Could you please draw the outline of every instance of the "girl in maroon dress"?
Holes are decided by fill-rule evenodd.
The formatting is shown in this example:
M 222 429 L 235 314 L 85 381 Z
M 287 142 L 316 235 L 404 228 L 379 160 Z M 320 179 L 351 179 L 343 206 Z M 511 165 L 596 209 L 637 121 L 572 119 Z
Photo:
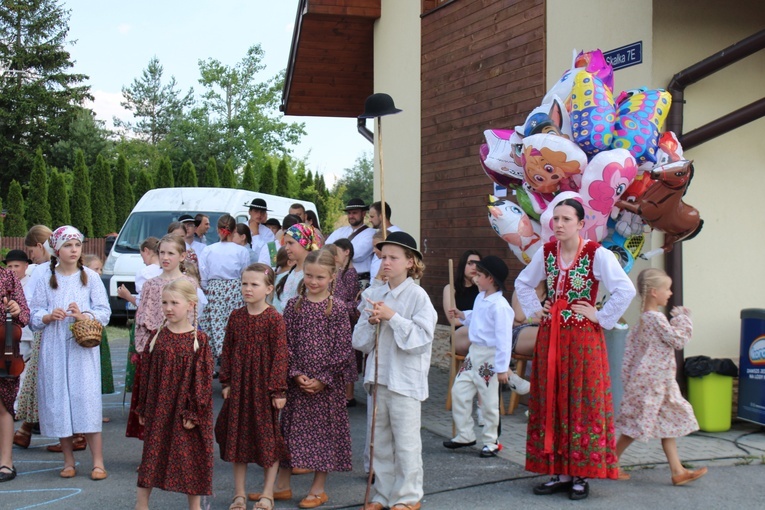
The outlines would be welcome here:
M 290 452 L 291 459 L 282 462 L 276 489 L 280 493 L 289 491 L 292 468 L 303 468 L 315 471 L 313 483 L 308 494 L 299 504 L 299 508 L 314 508 L 326 503 L 329 499 L 324 489 L 328 471 L 351 471 L 351 446 L 350 429 L 345 397 L 346 375 L 351 358 L 351 330 L 347 308 L 342 302 L 333 299 L 331 289 L 335 273 L 335 260 L 329 251 L 321 250 L 309 252 L 303 264 L 304 276 L 296 296 L 287 303 L 284 313 L 289 351 L 289 362 L 287 403 L 282 413 L 282 432 Z
M 233 463 L 235 494 L 229 510 L 246 510 L 245 483 L 248 463 L 256 463 L 265 469 L 264 492 L 252 494 L 252 499 L 257 500 L 254 509 L 272 509 L 274 499 L 290 499 L 292 494 L 274 493 L 274 486 L 280 461 L 289 459 L 289 454 L 279 426 L 279 412 L 286 404 L 288 353 L 284 322 L 281 316 L 266 300 L 274 290 L 274 270 L 264 264 L 257 263 L 246 267 L 241 278 L 241 291 L 245 306 L 232 312 L 228 321 L 222 348 L 220 378 L 224 403 L 215 426 L 216 439 L 220 446 L 221 459 Z
M 147 510 L 152 487 L 188 494 L 189 510 L 201 510 L 201 496 L 212 494 L 213 457 L 212 418 L 212 383 L 213 361 L 206 335 L 189 322 L 190 311 L 196 323 L 197 292 L 193 284 L 183 279 L 178 279 L 166 285 L 162 293 L 162 307 L 166 320 L 153 335 L 141 358 L 141 383 L 136 411 L 141 425 L 145 427 L 142 461 L 138 471 L 138 484 L 136 510 Z

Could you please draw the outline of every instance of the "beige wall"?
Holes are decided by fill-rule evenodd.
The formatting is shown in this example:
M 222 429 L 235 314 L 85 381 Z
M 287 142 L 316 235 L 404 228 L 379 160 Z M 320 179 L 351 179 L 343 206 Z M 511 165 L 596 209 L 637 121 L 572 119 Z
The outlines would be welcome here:
M 420 232 L 420 25 L 420 2 L 411 0 L 382 0 L 382 16 L 375 24 L 374 45 L 374 91 L 388 93 L 393 97 L 395 105 L 404 112 L 382 118 L 382 131 L 385 178 L 385 200 L 390 203 L 392 210 L 392 222 L 415 237 L 419 244 Z M 380 199 L 380 177 L 378 153 L 379 148 L 375 142 L 375 181 L 374 192 L 376 201 Z M 375 120 L 367 120 L 367 128 L 374 129 Z
M 694 311 L 694 339 L 685 351 L 687 356 L 701 354 L 717 357 L 738 358 L 740 326 L 739 313 L 742 308 L 765 308 L 765 266 L 760 262 L 765 251 L 765 213 L 760 203 L 765 177 L 765 119 L 761 119 L 686 152 L 686 157 L 695 160 L 696 175 L 684 200 L 699 209 L 705 225 L 698 237 L 684 244 L 683 252 L 684 284 L 684 304 Z M 572 48 L 608 50 L 637 41 L 643 40 L 643 64 L 615 72 L 615 92 L 639 86 L 665 88 L 675 73 L 762 29 L 761 19 L 765 19 L 765 4 L 758 0 L 746 0 L 726 4 L 711 0 L 669 2 L 645 0 L 587 1 L 587 10 L 576 9 L 585 2 L 547 0 L 547 83 L 550 87 L 570 65 Z M 684 133 L 763 97 L 763 79 L 765 75 L 765 52 L 761 52 L 686 89 Z M 631 275 L 633 280 L 642 267 L 663 265 L 663 256 L 635 265 Z M 638 314 L 634 304 L 626 317 L 633 324 Z M 651 241 L 654 248 L 661 245 L 661 234 L 653 233 Z M 585 28 L 611 26 L 615 29 L 601 31 Z

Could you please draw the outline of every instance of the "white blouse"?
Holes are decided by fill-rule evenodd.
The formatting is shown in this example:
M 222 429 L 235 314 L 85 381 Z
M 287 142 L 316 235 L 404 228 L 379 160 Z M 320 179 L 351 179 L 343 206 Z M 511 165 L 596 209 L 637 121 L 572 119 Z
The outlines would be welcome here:
M 249 250 L 233 242 L 219 242 L 208 246 L 198 258 L 201 281 L 202 288 L 206 289 L 208 281 L 213 279 L 232 280 L 239 279 L 243 270 L 248 266 L 250 261 Z

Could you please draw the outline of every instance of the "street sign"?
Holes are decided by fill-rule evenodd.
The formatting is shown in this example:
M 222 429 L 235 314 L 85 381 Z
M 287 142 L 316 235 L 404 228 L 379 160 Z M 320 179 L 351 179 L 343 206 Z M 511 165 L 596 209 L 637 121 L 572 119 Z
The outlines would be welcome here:
M 616 70 L 628 67 L 642 63 L 642 40 L 616 49 L 604 52 L 604 56 L 607 62 Z

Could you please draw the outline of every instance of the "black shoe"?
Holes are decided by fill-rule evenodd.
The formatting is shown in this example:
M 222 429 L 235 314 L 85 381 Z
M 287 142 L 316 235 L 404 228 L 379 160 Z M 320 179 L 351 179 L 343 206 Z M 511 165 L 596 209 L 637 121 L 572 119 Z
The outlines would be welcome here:
M 481 451 L 479 455 L 482 458 L 489 458 L 498 456 L 499 448 L 493 449 L 494 450 L 490 449 L 489 448 L 488 446 L 484 446 Z
M 571 488 L 569 492 L 569 498 L 572 500 L 581 500 L 587 498 L 589 494 L 589 486 L 587 481 L 581 478 L 577 478 L 571 483 Z M 579 485 L 583 487 L 582 491 L 574 488 L 574 485 Z
M 443 446 L 450 449 L 455 449 L 463 447 L 468 447 L 473 446 L 477 443 L 476 442 L 475 440 L 467 443 L 461 443 L 450 440 L 443 442 Z
M 357 402 L 355 398 L 351 398 L 353 399 L 347 399 L 346 402 L 346 407 L 348 408 L 357 406 Z
M 9 467 L 4 465 L 0 467 L 0 483 L 10 481 L 14 479 L 17 474 L 15 467 Z M 9 472 L 4 472 L 1 470 L 9 470 Z
M 548 495 L 560 492 L 570 491 L 572 487 L 573 483 L 572 481 L 565 482 L 560 480 L 558 476 L 554 476 L 556 477 L 552 477 L 550 481 L 539 485 L 534 487 L 533 491 L 535 495 Z

